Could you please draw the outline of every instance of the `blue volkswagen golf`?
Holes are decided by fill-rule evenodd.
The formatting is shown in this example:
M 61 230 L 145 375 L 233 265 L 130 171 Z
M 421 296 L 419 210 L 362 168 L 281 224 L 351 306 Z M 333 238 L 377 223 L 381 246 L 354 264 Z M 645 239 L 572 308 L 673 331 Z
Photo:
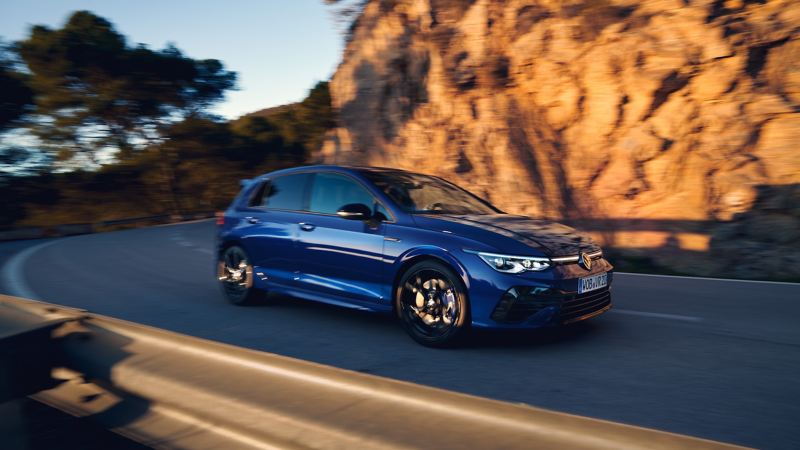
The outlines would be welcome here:
M 437 177 L 393 169 L 364 167 L 310 166 L 276 171 L 246 182 L 231 206 L 218 219 L 218 254 L 217 275 L 226 299 L 236 305 L 250 304 L 271 292 L 365 310 L 395 314 L 412 338 L 427 346 L 447 346 L 463 337 L 468 328 L 532 328 L 573 323 L 598 315 L 611 308 L 610 287 L 613 267 L 603 257 L 602 250 L 588 238 L 561 224 L 502 212 L 489 203 L 455 185 Z

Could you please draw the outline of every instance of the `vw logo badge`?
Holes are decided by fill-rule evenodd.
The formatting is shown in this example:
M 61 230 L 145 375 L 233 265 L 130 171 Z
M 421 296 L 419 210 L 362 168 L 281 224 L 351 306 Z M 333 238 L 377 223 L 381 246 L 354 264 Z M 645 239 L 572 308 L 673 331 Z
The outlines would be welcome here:
M 592 265 L 592 261 L 588 254 L 581 252 L 579 256 L 581 262 L 583 266 L 586 270 L 591 270 Z

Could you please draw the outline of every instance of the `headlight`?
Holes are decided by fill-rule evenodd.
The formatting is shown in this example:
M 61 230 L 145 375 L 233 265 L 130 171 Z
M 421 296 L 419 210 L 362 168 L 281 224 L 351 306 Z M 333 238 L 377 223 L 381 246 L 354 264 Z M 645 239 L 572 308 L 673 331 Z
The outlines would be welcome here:
M 475 252 L 481 259 L 497 271 L 505 273 L 520 273 L 526 271 L 541 271 L 550 267 L 551 263 L 548 258 L 538 257 L 515 256 L 480 252 Z

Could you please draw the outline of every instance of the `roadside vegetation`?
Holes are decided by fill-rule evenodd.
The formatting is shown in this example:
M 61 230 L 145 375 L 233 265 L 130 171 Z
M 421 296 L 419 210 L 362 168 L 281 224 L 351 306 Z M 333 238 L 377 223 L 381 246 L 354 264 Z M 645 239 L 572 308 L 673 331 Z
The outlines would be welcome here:
M 130 42 L 106 20 L 86 10 L 74 13 L 60 30 L 36 25 L 21 42 L 3 44 L 0 59 L 0 229 L 87 222 L 128 217 L 210 211 L 224 207 L 239 188 L 238 181 L 270 170 L 304 163 L 333 121 L 327 82 L 318 82 L 302 102 L 261 111 L 229 122 L 208 112 L 236 83 L 236 75 L 216 59 L 191 59 L 173 46 L 158 51 Z

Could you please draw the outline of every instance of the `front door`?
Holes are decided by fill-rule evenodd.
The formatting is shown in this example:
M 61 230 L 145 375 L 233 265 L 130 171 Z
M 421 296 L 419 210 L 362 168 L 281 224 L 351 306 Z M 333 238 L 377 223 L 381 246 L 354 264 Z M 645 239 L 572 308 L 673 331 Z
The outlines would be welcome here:
M 300 288 L 325 296 L 344 297 L 338 300 L 353 300 L 357 302 L 378 303 L 382 298 L 382 290 L 384 226 L 382 222 L 344 219 L 335 214 L 345 204 L 361 203 L 375 209 L 376 199 L 359 181 L 346 175 L 322 172 L 314 175 L 309 196 L 308 212 L 299 227 L 298 250 L 299 270 L 297 284 Z

